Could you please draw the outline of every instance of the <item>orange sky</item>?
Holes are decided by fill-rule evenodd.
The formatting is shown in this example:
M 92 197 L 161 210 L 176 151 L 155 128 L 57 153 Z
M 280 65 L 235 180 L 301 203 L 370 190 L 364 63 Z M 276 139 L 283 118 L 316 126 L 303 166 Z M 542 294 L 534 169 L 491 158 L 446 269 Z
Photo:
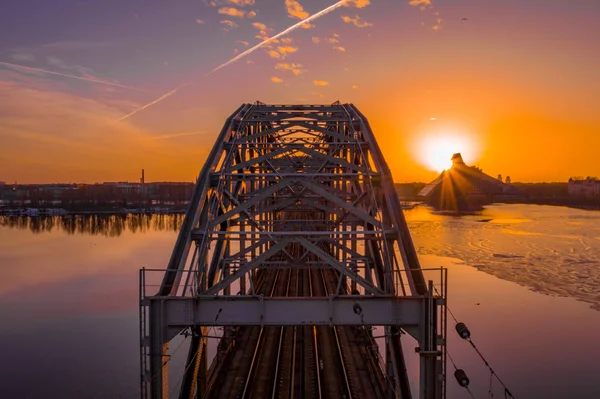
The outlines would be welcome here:
M 462 150 L 466 163 L 478 165 L 491 175 L 510 175 L 513 181 L 565 181 L 572 175 L 600 175 L 600 81 L 597 77 L 600 53 L 594 50 L 600 38 L 600 1 L 594 0 L 527 2 L 513 0 L 489 2 L 474 0 L 423 1 L 393 0 L 374 2 L 360 0 L 313 21 L 314 28 L 295 30 L 283 41 L 261 49 L 203 79 L 204 74 L 259 42 L 264 32 L 270 37 L 336 1 L 224 0 L 215 3 L 185 2 L 176 5 L 153 1 L 140 5 L 106 6 L 100 17 L 92 2 L 77 7 L 26 14 L 17 6 L 0 16 L 0 62 L 141 88 L 147 92 L 0 65 L 0 182 L 89 182 L 139 179 L 140 169 L 145 168 L 147 180 L 194 180 L 226 117 L 243 102 L 310 103 L 353 102 L 368 117 L 397 182 L 432 180 L 438 172 L 429 168 L 420 143 L 459 137 L 470 146 Z M 166 99 L 120 122 L 119 118 L 193 78 L 197 80 Z

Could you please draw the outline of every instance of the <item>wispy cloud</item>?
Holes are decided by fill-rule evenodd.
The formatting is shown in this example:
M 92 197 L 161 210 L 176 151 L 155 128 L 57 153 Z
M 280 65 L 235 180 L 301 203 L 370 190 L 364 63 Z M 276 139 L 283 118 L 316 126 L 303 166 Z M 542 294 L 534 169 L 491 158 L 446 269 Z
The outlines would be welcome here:
M 200 19 L 196 19 L 196 23 L 199 24 L 203 24 L 206 22 Z
M 13 60 L 21 62 L 26 62 L 35 61 L 35 58 L 34 54 L 30 53 L 15 53 L 10 56 Z
M 329 84 L 329 82 L 321 80 L 313 80 L 313 84 L 316 86 L 328 86 Z
M 242 46 L 248 47 L 249 45 L 249 43 L 245 41 L 239 40 L 238 40 L 235 42 L 244 45 Z
M 301 68 L 302 68 L 302 64 L 296 63 L 278 63 L 275 65 L 275 69 L 286 70 L 291 71 L 294 75 L 298 76 L 299 75 L 303 72 Z
M 254 22 L 252 23 L 253 27 L 254 27 L 259 30 L 267 30 L 267 26 L 265 24 L 258 22 Z
M 115 120 L 124 104 L 119 105 L 108 101 L 80 96 L 70 93 L 28 84 L 0 80 L 0 140 L 3 152 L 0 162 L 0 168 L 8 180 L 47 182 L 59 180 L 68 181 L 108 181 L 123 178 L 123 162 L 134 165 L 152 165 L 154 177 L 165 180 L 193 178 L 193 173 L 186 172 L 186 164 L 199 155 L 183 140 L 155 140 L 154 134 L 129 124 L 116 123 Z
M 65 77 L 84 81 L 88 82 L 114 86 L 129 89 L 146 92 L 148 91 L 134 87 L 108 81 L 91 78 L 72 75 L 68 74 L 60 73 L 42 69 L 29 67 L 21 65 L 13 64 L 4 62 L 0 62 L 0 64 L 7 67 L 47 74 Z
M 357 89 L 358 87 L 358 85 L 352 85 L 352 89 Z
M 220 14 L 227 15 L 234 17 L 241 18 L 243 18 L 245 14 L 245 11 L 236 9 L 237 8 L 231 7 L 223 7 L 218 10 L 219 15 Z
M 344 52 L 346 51 L 345 47 L 341 46 L 334 46 L 333 49 L 337 51 Z
M 73 40 L 65 40 L 67 41 L 62 41 L 44 44 L 45 45 L 40 46 L 42 49 L 60 51 L 68 51 L 87 50 L 100 48 L 112 45 L 114 42 L 104 41 L 95 41 Z
M 431 0 L 410 0 L 409 3 L 409 5 L 418 7 L 419 6 L 425 6 L 429 5 L 430 6 L 432 5 Z
M 350 23 L 354 25 L 359 28 L 371 27 L 373 24 L 360 19 L 361 18 L 357 15 L 353 18 L 349 16 L 342 16 L 341 19 L 346 23 Z
M 182 137 L 189 136 L 202 135 L 207 133 L 205 132 L 183 132 L 185 133 L 180 133 L 168 134 L 155 136 L 151 137 L 154 139 L 161 140 L 165 140 L 169 139 Z
M 267 53 L 271 58 L 277 59 L 281 59 L 282 57 L 280 53 L 278 51 L 274 50 L 270 49 L 272 50 L 268 50 Z
M 283 79 L 282 79 L 278 77 L 271 77 L 271 81 L 275 83 L 279 83 L 283 82 Z
M 312 42 L 316 44 L 318 44 L 320 42 L 320 38 L 318 37 L 312 37 Z
M 221 20 L 220 23 L 230 27 L 233 28 L 237 28 L 238 26 L 238 24 L 230 20 Z
M 303 19 L 308 18 L 310 14 L 304 10 L 303 6 L 296 0 L 285 0 L 286 10 L 287 8 L 288 16 L 291 18 Z
M 291 26 L 272 37 L 265 39 L 260 43 L 245 51 L 216 67 L 204 76 L 203 77 L 210 75 L 223 68 L 236 62 L 249 55 L 255 51 L 284 36 L 287 35 L 297 29 L 303 24 L 313 21 L 343 6 L 348 0 L 341 0 L 328 7 Z M 148 104 L 144 105 L 118 120 L 123 120 L 169 97 L 182 88 L 194 82 L 197 79 L 194 79 L 181 85 Z
M 255 4 L 255 0 L 226 0 L 227 3 L 233 4 L 241 7 Z
M 370 1 L 371 0 L 347 0 L 344 5 L 347 7 L 363 8 L 366 7 L 371 4 Z
M 280 46 L 277 48 L 280 54 L 282 59 L 286 58 L 288 54 L 297 52 L 298 51 L 298 47 L 288 46 Z
M 247 13 L 247 17 L 251 19 L 255 17 L 256 17 L 257 13 L 255 11 L 251 11 Z

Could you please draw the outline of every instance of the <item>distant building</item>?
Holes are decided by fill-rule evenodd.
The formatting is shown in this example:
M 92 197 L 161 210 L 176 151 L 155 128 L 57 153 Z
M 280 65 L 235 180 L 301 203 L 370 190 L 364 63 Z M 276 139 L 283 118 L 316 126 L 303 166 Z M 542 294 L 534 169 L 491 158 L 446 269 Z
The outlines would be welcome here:
M 581 198 L 600 198 L 600 180 L 594 177 L 580 178 L 576 177 L 574 178 L 570 178 L 568 182 L 568 192 L 569 196 Z
M 443 171 L 439 176 L 420 191 L 419 196 L 435 208 L 446 211 L 469 211 L 481 209 L 482 205 L 493 201 L 493 199 L 502 196 L 517 194 L 517 190 L 512 185 L 502 182 L 502 177 L 494 178 L 482 172 L 481 168 L 466 165 L 460 153 L 452 155 L 452 167 L 448 170 Z M 511 178 L 507 177 L 507 183 Z

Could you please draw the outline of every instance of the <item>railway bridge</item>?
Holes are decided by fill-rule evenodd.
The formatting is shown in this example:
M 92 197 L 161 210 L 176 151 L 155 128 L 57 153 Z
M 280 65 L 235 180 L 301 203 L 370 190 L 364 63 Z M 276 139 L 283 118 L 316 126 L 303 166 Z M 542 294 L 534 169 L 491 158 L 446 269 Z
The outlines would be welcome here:
M 259 102 L 241 105 L 226 121 L 200 173 L 192 195 L 192 199 L 166 270 L 161 271 L 157 289 L 150 291 L 149 270 L 140 271 L 140 304 L 141 392 L 143 398 L 403 398 L 441 399 L 446 397 L 446 311 L 444 272 L 438 282 L 427 281 L 420 266 L 393 183 L 392 176 L 366 118 L 352 104 L 310 105 L 270 105 Z M 170 374 L 171 342 L 184 336 L 188 352 L 183 367 Z M 419 362 L 418 381 L 410 381 L 407 371 L 406 339 L 411 339 Z M 211 355 L 207 340 L 219 339 Z

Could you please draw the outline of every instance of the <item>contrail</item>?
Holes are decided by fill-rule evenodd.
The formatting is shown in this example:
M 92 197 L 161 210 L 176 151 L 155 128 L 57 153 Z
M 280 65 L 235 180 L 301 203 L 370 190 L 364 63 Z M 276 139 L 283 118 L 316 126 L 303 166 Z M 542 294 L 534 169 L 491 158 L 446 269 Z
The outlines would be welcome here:
M 259 48 L 280 37 L 290 33 L 298 28 L 304 24 L 316 19 L 329 13 L 342 6 L 351 0 L 341 0 L 336 3 L 304 19 L 281 32 L 274 36 L 269 38 L 249 49 L 241 53 L 235 57 L 213 69 L 214 70 L 203 76 L 207 76 L 215 72 L 220 69 L 225 67 L 237 61 L 253 52 Z
M 340 0 L 332 5 L 300 21 L 274 36 L 269 38 L 249 49 L 243 52 L 226 62 L 218 66 L 206 74 L 202 76 L 202 78 L 206 77 L 219 70 L 239 60 L 280 37 L 288 34 L 305 24 L 323 16 L 333 11 L 352 0 Z M 120 118 L 119 121 L 126 119 L 143 110 L 169 97 L 174 94 L 180 89 L 192 83 L 199 78 L 196 78 L 179 86 L 171 91 L 163 95 L 159 98 L 143 106 Z
M 75 79 L 81 80 L 94 83 L 97 83 L 114 86 L 140 91 L 147 92 L 146 90 L 141 89 L 134 87 L 97 79 L 87 78 L 71 75 L 50 71 L 42 69 L 34 68 L 21 65 L 13 64 L 4 62 L 0 62 L 0 65 L 28 70 L 38 72 L 60 76 Z

